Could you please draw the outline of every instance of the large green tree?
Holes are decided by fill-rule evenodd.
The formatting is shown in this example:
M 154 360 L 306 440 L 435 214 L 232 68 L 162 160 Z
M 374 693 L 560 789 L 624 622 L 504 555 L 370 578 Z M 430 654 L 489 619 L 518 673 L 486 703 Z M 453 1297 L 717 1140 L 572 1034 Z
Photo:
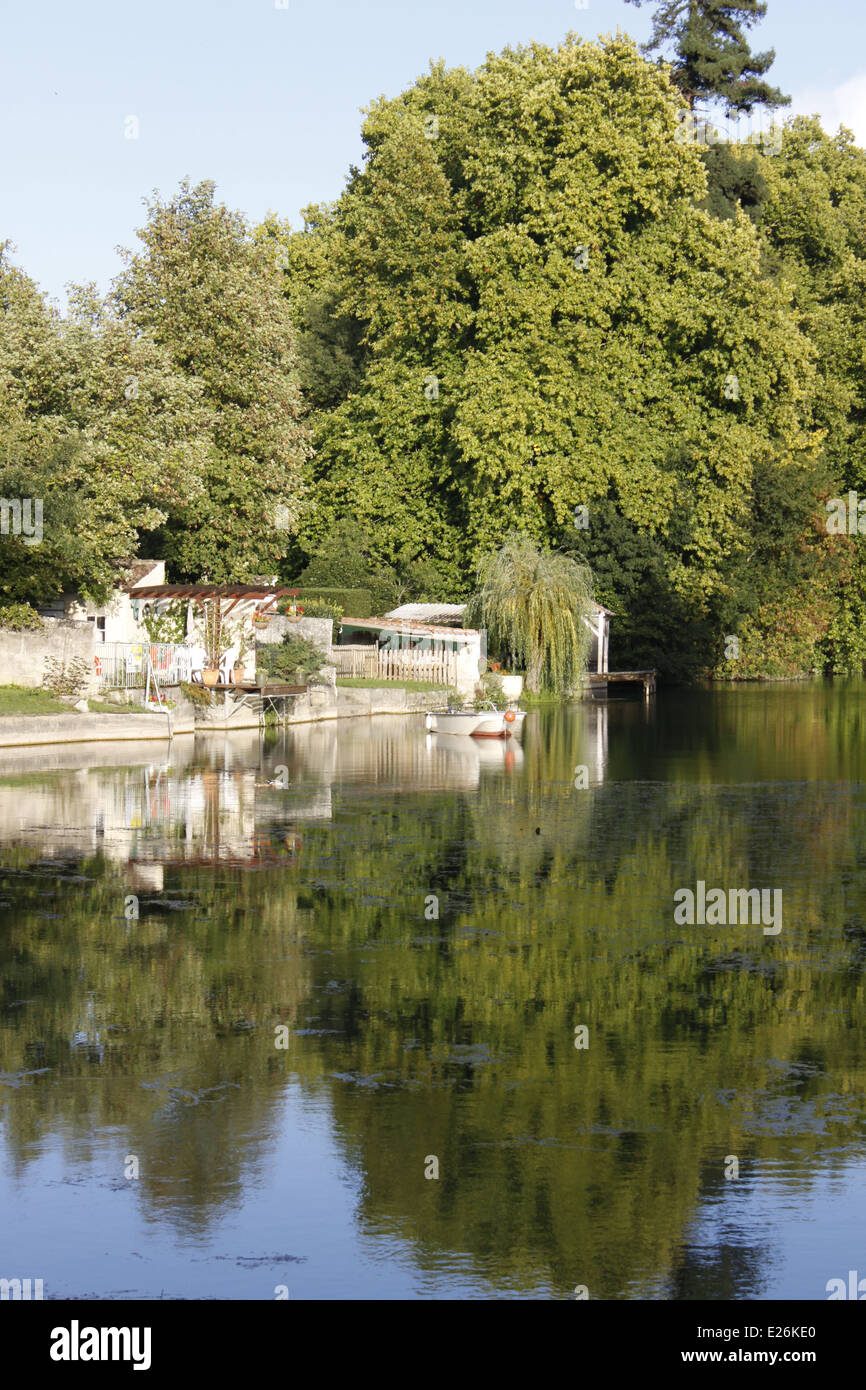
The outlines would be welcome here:
M 786 129 L 780 157 L 765 160 L 768 195 L 762 227 L 766 273 L 793 286 L 793 307 L 813 346 L 816 377 L 815 421 L 823 436 L 822 455 L 828 477 L 820 493 L 819 522 L 826 533 L 827 496 L 848 498 L 849 489 L 866 498 L 866 152 L 856 146 L 852 132 L 843 128 L 834 137 L 823 132 L 817 119 L 798 117 Z M 830 611 L 824 650 L 831 668 L 842 672 L 860 669 L 866 657 L 866 536 L 856 533 L 831 538 L 835 563 L 818 590 L 813 582 L 806 602 L 820 600 Z
M 136 554 L 140 533 L 161 524 L 180 501 L 201 490 L 204 463 L 209 447 L 209 416 L 196 383 L 176 370 L 165 352 L 147 336 L 134 334 L 88 286 L 72 290 L 69 315 L 62 317 L 12 261 L 8 245 L 0 249 L 0 497 L 40 499 L 43 508 L 42 539 L 37 545 L 13 536 L 1 537 L 0 598 L 41 602 L 75 589 L 97 598 L 104 596 L 118 577 L 118 565 Z
M 706 194 L 706 171 L 696 148 L 676 142 L 679 101 L 666 76 L 621 38 L 590 45 L 570 36 L 556 51 L 537 45 L 493 56 L 474 74 L 438 65 L 399 99 L 374 103 L 363 129 L 369 154 L 338 203 L 287 242 L 286 293 L 299 308 L 326 289 L 332 303 L 331 323 L 355 323 L 358 347 L 351 364 L 358 375 L 338 401 L 316 411 L 313 501 L 301 535 L 311 553 L 340 518 L 358 518 L 391 565 L 408 538 L 420 541 L 443 574 L 443 598 L 467 593 L 476 561 L 515 527 L 558 544 L 567 537 L 578 509 L 597 553 L 631 535 L 638 550 L 655 555 L 667 602 L 647 618 L 646 649 L 663 666 L 684 612 L 705 639 L 690 661 L 712 661 L 715 635 L 731 622 L 741 566 L 754 548 L 756 497 L 772 485 L 799 495 L 815 468 L 821 438 L 812 421 L 815 365 L 785 278 L 768 276 L 757 231 L 741 212 L 721 223 L 696 206 Z M 327 270 L 319 273 L 316 247 L 327 248 Z
M 161 529 L 149 542 L 152 550 L 164 553 L 177 577 L 245 580 L 277 570 L 298 520 L 304 490 L 303 466 L 308 453 L 289 304 L 280 292 L 280 272 L 263 241 L 251 235 L 242 217 L 215 201 L 213 182 L 192 187 L 185 181 L 176 195 L 165 201 L 156 196 L 148 203 L 148 221 L 139 233 L 143 250 L 126 254 L 127 267 L 116 283 L 114 298 L 120 316 L 162 348 L 178 371 L 201 388 L 202 400 L 211 412 L 211 447 L 205 460 L 201 486 L 178 500 Z

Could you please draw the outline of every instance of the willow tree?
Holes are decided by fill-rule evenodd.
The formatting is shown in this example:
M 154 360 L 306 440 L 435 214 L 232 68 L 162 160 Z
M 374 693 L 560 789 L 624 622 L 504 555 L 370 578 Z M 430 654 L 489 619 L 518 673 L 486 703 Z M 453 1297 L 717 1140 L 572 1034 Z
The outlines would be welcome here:
M 511 532 L 499 550 L 481 557 L 478 568 L 478 588 L 467 607 L 470 622 L 486 627 L 492 645 L 508 650 L 519 664 L 525 666 L 527 690 L 535 693 L 544 688 L 560 694 L 569 693 L 585 669 L 591 634 L 585 621 L 592 605 L 592 577 L 588 568 L 566 555 L 539 548 L 527 533 Z

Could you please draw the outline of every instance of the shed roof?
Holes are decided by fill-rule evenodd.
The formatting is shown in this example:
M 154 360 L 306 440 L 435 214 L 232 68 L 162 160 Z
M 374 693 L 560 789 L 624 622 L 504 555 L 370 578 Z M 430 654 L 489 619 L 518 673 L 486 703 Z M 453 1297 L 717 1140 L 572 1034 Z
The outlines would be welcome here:
M 427 603 L 407 603 L 389 611 L 385 616 L 390 619 L 408 619 L 432 624 L 460 626 L 460 620 L 467 604 Z
M 444 619 L 448 622 L 453 619 L 458 623 L 467 605 L 463 603 L 459 604 L 433 603 L 407 603 L 388 612 L 385 616 L 389 618 L 412 619 L 432 623 Z M 593 601 L 591 605 L 594 612 L 603 612 L 613 617 L 612 611 Z
M 371 630 L 402 633 L 439 638 L 443 640 L 458 640 L 462 638 L 480 637 L 480 631 L 473 629 L 465 629 L 442 625 L 437 625 L 407 618 L 379 617 L 364 619 L 353 618 L 344 616 L 342 620 L 342 626 Z

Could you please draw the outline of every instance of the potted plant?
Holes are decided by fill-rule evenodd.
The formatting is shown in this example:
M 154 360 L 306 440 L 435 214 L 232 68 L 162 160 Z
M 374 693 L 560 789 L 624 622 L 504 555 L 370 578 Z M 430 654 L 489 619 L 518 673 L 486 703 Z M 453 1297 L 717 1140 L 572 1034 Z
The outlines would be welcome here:
M 266 627 L 272 620 L 277 615 L 274 611 L 270 610 L 266 612 L 256 610 L 253 615 L 253 625 L 259 627 Z

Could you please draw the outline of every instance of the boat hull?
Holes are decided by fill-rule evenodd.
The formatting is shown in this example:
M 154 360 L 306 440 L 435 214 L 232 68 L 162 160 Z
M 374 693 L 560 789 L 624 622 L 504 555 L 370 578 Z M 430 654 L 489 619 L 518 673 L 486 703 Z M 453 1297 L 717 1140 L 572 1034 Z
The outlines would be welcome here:
M 444 712 L 428 713 L 426 717 L 426 727 L 431 732 L 479 738 L 506 738 L 510 731 L 504 717 L 504 713 L 497 712 L 459 711 L 457 712 Z

